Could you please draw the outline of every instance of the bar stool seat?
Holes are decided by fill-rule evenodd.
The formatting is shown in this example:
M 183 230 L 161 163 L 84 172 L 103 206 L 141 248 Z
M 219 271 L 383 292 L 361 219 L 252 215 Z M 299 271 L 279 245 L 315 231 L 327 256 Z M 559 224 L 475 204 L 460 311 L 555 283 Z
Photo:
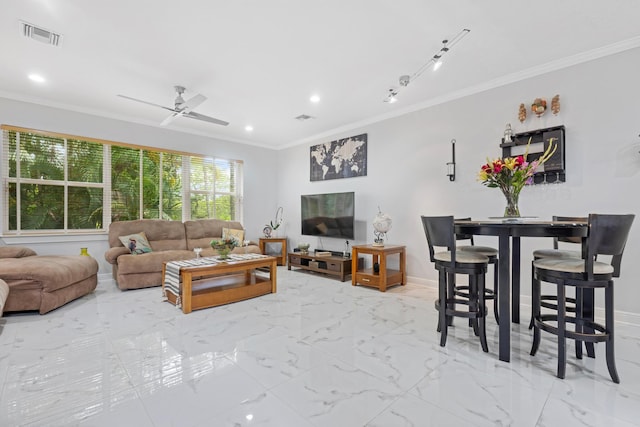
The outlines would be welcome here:
M 459 252 L 456 255 L 456 262 L 463 263 L 488 263 L 488 258 L 482 254 Z M 452 253 L 448 251 L 446 252 L 439 252 L 434 254 L 434 260 L 450 263 L 452 258 Z
M 545 258 L 568 258 L 581 259 L 582 255 L 580 251 L 576 251 L 556 249 L 538 249 L 533 251 L 533 255 L 534 259 Z
M 553 272 L 568 273 L 574 273 L 585 274 L 585 262 L 581 259 L 540 259 L 533 262 L 534 268 L 540 269 L 549 270 L 548 274 L 553 275 Z M 593 266 L 593 274 L 600 275 L 612 274 L 614 270 L 613 266 L 606 263 L 594 261 Z

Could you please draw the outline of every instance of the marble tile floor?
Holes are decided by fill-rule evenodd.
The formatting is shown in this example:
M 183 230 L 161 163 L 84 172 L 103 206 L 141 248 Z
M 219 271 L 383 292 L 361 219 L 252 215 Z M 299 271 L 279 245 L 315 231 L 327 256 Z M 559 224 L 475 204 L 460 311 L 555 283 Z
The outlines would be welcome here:
M 220 426 L 330 427 L 378 426 L 637 426 L 640 422 L 640 326 L 617 324 L 617 359 L 621 385 L 611 383 L 604 360 L 604 345 L 598 345 L 596 359 L 576 360 L 570 352 L 566 380 L 555 378 L 555 342 L 545 334 L 538 355 L 528 356 L 532 336 L 525 323 L 512 326 L 512 363 L 497 361 L 497 328 L 491 316 L 488 321 L 489 354 L 485 354 L 463 319 L 456 319 L 445 348 L 439 347 L 436 330 L 435 289 L 411 284 L 393 288 L 385 293 L 282 267 L 278 268 L 278 293 L 186 315 L 162 299 L 160 288 L 122 292 L 111 282 L 100 283 L 96 292 L 43 316 L 31 313 L 9 314 L 0 319 L 0 426 L 170 426 L 191 427 Z

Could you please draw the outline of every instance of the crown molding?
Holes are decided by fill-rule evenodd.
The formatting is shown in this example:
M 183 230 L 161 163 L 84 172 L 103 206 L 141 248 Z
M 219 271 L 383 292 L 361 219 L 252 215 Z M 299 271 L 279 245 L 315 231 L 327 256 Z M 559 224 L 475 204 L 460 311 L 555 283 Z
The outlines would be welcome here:
M 629 39 L 588 51 L 580 53 L 517 72 L 505 75 L 495 79 L 459 90 L 393 111 L 372 117 L 337 128 L 301 139 L 280 147 L 280 149 L 311 142 L 341 134 L 379 122 L 456 100 L 465 97 L 538 76 L 626 51 L 640 47 L 640 36 Z

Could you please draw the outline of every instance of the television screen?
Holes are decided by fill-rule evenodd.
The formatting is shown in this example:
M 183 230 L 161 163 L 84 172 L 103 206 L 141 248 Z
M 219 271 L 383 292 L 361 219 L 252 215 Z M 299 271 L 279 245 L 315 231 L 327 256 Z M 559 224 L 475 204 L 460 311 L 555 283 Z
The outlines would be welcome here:
M 345 192 L 343 193 L 335 193 L 308 195 L 301 195 L 301 209 L 302 231 L 302 235 L 333 237 L 339 238 L 354 239 L 355 212 L 354 203 L 354 192 Z

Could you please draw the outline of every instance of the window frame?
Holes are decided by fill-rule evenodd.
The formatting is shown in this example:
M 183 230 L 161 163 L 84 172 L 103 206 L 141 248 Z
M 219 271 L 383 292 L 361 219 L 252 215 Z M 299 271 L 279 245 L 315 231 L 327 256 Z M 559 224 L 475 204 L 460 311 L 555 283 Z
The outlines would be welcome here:
M 163 188 L 164 168 L 163 161 L 166 155 L 181 156 L 181 221 L 191 220 L 191 179 L 190 174 L 192 159 L 202 159 L 202 162 L 212 162 L 215 168 L 219 162 L 225 162 L 231 170 L 233 185 L 230 191 L 216 190 L 215 173 L 212 181 L 206 184 L 211 189 L 208 193 L 213 201 L 218 196 L 230 196 L 235 202 L 231 210 L 231 220 L 243 222 L 243 170 L 244 164 L 243 160 L 228 159 L 200 154 L 100 139 L 25 128 L 2 124 L 0 128 L 2 132 L 2 144 L 1 157 L 3 190 L 2 199 L 2 228 L 0 232 L 2 236 L 75 235 L 106 234 L 112 221 L 112 146 L 140 150 L 138 175 L 140 184 L 138 218 L 131 219 L 144 219 L 145 205 L 143 186 L 144 170 L 143 165 L 145 153 L 159 153 L 157 186 L 159 186 L 158 197 L 157 216 L 152 219 L 163 218 Z M 9 132 L 16 132 L 18 143 L 22 134 L 33 134 L 46 138 L 64 139 L 64 180 L 47 180 L 20 177 L 20 160 L 16 160 L 16 177 L 9 176 L 9 151 Z M 53 185 L 63 187 L 64 199 L 64 212 L 63 229 L 44 229 L 38 230 L 21 228 L 21 205 L 20 188 L 22 184 L 30 185 L 37 184 Z M 68 192 L 71 187 L 102 188 L 102 229 L 68 229 L 68 218 L 69 205 Z M 101 144 L 103 148 L 102 182 L 84 182 L 68 180 L 69 172 L 69 154 L 68 145 L 69 140 Z M 9 229 L 10 221 L 10 184 L 15 184 L 16 192 L 16 230 Z M 214 209 L 212 218 L 216 218 L 218 212 Z M 19 142 L 16 151 L 20 147 Z

